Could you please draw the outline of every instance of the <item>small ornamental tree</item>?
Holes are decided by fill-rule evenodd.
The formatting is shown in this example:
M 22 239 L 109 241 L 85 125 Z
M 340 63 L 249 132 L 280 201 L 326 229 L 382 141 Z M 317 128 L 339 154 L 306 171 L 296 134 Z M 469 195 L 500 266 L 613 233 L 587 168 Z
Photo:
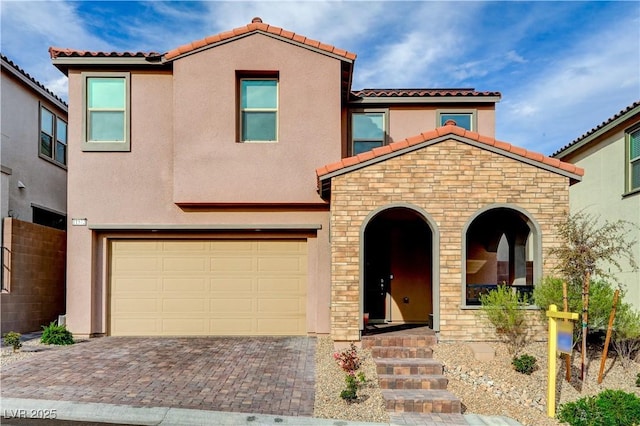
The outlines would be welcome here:
M 580 283 L 582 290 L 582 356 L 581 379 L 584 379 L 586 344 L 588 324 L 589 295 L 591 278 L 595 276 L 606 281 L 618 283 L 614 274 L 608 268 L 613 267 L 622 272 L 621 262 L 626 260 L 633 271 L 638 269 L 637 261 L 634 257 L 632 249 L 637 241 L 626 237 L 633 234 L 628 231 L 635 225 L 622 220 L 611 222 L 606 221 L 600 226 L 598 218 L 582 212 L 567 216 L 566 220 L 557 226 L 557 230 L 561 238 L 561 245 L 549 249 L 549 254 L 558 260 L 556 271 L 571 284 Z

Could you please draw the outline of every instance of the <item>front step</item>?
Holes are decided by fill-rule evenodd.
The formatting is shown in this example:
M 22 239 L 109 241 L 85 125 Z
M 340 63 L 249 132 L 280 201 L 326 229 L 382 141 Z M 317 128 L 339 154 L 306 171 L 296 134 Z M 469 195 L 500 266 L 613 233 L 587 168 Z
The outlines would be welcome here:
M 443 367 L 441 363 L 433 359 L 427 358 L 375 358 L 377 374 L 388 375 L 442 375 L 443 371 Z
M 396 390 L 383 389 L 381 391 L 388 411 L 399 412 L 438 413 L 461 413 L 461 400 L 451 393 L 445 390 Z
M 374 358 L 432 358 L 433 350 L 431 347 L 413 347 L 391 346 L 374 346 L 370 348 Z
M 399 332 L 394 332 L 387 334 L 368 336 L 362 336 L 362 348 L 369 348 L 377 346 L 392 347 L 390 346 L 403 347 L 431 347 L 437 343 L 437 338 L 431 329 L 429 333 L 411 335 L 401 334 L 396 334 Z
M 432 389 L 446 390 L 448 382 L 448 379 L 443 375 L 391 375 L 383 374 L 378 376 L 379 384 L 381 389 Z

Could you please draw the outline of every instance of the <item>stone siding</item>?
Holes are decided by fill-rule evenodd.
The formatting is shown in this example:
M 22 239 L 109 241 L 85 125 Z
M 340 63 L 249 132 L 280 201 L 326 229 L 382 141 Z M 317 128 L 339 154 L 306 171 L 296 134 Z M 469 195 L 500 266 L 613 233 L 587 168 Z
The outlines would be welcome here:
M 415 206 L 427 212 L 432 219 L 439 235 L 439 247 L 433 261 L 439 263 L 439 278 L 434 276 L 434 286 L 439 285 L 439 328 L 442 340 L 493 340 L 496 336 L 493 328 L 478 309 L 462 309 L 464 278 L 462 274 L 464 228 L 476 213 L 493 205 L 512 206 L 526 212 L 540 227 L 544 276 L 551 272 L 553 261 L 545 256 L 549 249 L 560 242 L 554 228 L 567 215 L 569 178 L 554 172 L 484 149 L 451 139 L 332 178 L 331 199 L 332 285 L 331 297 L 332 336 L 336 340 L 358 340 L 360 324 L 360 237 L 363 224 L 368 215 L 387 206 L 402 203 Z M 540 323 L 538 312 L 531 311 L 529 317 L 534 338 L 544 338 L 544 325 Z

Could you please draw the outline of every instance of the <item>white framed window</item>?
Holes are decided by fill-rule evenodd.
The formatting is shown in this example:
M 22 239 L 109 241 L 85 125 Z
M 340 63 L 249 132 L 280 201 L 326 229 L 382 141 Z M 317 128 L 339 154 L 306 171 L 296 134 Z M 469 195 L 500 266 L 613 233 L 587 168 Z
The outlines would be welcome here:
M 627 172 L 627 192 L 634 192 L 640 189 L 640 127 L 636 127 L 635 129 L 628 131 L 626 135 L 627 143 L 627 157 L 628 161 Z
M 241 78 L 239 83 L 240 124 L 239 138 L 240 142 L 278 142 L 278 77 L 271 77 L 269 78 Z
M 130 102 L 129 73 L 83 73 L 83 108 L 84 112 L 83 127 L 83 151 L 130 151 Z
M 44 158 L 51 160 L 58 164 L 66 166 L 67 160 L 67 123 L 42 105 L 40 108 L 40 125 L 39 148 L 39 155 Z
M 471 111 L 453 111 L 441 110 L 437 112 L 437 127 L 443 127 L 447 121 L 452 120 L 456 123 L 456 126 L 463 128 L 466 130 L 473 131 L 477 128 L 476 123 L 476 116 L 475 112 Z
M 355 111 L 351 113 L 351 150 L 353 156 L 368 151 L 386 144 L 387 124 L 387 116 L 386 111 L 367 110 L 369 111 Z

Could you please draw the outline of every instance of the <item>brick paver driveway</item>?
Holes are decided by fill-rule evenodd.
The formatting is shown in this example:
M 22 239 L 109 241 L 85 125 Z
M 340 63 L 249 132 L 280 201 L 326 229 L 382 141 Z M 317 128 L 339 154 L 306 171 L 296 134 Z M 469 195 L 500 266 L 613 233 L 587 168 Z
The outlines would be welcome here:
M 6 397 L 107 403 L 151 407 L 171 407 L 297 416 L 312 416 L 314 399 L 315 367 L 314 363 L 316 339 L 306 337 L 270 337 L 232 338 L 217 337 L 171 338 L 147 338 L 105 337 L 59 349 L 48 349 L 29 358 L 4 366 L 1 373 L 1 396 Z

